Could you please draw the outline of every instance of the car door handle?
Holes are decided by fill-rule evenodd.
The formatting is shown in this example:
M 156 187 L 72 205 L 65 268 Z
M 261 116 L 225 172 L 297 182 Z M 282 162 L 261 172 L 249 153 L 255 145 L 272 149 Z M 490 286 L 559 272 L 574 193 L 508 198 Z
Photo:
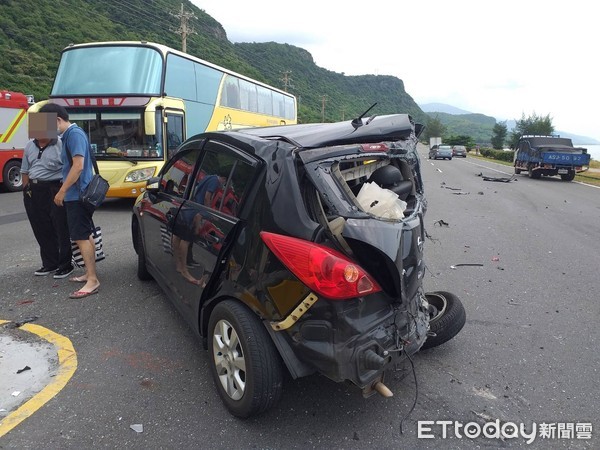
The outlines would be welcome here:
M 217 236 L 210 234 L 208 234 L 205 238 L 206 241 L 211 244 L 215 244 L 220 242 L 220 238 Z

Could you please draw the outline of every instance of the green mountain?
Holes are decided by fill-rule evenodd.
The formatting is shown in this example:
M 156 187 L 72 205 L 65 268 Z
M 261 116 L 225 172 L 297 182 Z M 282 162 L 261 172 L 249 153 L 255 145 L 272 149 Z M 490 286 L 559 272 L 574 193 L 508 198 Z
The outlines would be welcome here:
M 496 122 L 496 118 L 480 114 L 473 113 L 465 114 L 452 114 L 441 112 L 428 112 L 428 116 L 433 118 L 437 117 L 442 124 L 446 127 L 446 136 L 471 136 L 474 141 L 481 144 L 489 143 L 493 135 L 493 129 Z
M 4 55 L 0 69 L 0 88 L 32 94 L 38 101 L 48 97 L 62 49 L 71 43 L 76 43 L 124 40 L 157 42 L 177 49 L 181 48 L 181 36 L 174 32 L 181 26 L 178 16 L 182 4 L 181 0 L 63 0 L 59 2 L 47 0 L 0 0 L 0 54 Z M 195 15 L 189 20 L 194 32 L 188 35 L 186 52 L 190 54 L 293 93 L 298 99 L 300 122 L 339 121 L 360 115 L 373 104 L 378 103 L 368 114 L 410 113 L 418 122 L 426 123 L 427 116 L 405 90 L 402 80 L 392 76 L 347 76 L 318 67 L 307 50 L 286 44 L 268 43 L 248 43 L 232 44 L 220 23 L 188 1 L 183 0 L 184 11 Z

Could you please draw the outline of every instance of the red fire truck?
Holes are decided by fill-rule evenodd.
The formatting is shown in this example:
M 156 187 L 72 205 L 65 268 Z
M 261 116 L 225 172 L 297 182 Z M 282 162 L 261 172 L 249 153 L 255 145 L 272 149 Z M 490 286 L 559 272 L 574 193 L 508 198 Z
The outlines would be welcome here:
M 16 191 L 21 189 L 22 185 L 20 170 L 24 146 L 28 142 L 27 111 L 29 107 L 33 102 L 33 98 L 21 93 L 4 90 L 0 90 L 0 183 L 7 191 Z

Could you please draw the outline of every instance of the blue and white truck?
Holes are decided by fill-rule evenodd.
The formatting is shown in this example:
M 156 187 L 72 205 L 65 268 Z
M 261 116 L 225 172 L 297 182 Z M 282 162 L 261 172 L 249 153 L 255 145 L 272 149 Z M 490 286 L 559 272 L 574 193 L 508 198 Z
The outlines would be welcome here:
M 576 173 L 585 170 L 589 166 L 590 158 L 587 149 L 573 146 L 571 139 L 553 136 L 523 135 L 518 142 L 514 157 L 514 168 L 516 175 L 526 170 L 530 178 L 538 179 L 542 176 L 554 176 L 559 175 L 563 181 L 572 181 Z

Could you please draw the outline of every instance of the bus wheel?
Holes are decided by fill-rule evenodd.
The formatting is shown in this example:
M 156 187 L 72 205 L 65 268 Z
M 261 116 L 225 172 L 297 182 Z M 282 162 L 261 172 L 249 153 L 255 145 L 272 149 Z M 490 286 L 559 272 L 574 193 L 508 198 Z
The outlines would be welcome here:
M 13 160 L 8 162 L 5 166 L 3 172 L 3 182 L 4 186 L 8 191 L 13 192 L 18 191 L 22 189 L 22 178 L 20 170 L 21 166 L 20 161 Z

